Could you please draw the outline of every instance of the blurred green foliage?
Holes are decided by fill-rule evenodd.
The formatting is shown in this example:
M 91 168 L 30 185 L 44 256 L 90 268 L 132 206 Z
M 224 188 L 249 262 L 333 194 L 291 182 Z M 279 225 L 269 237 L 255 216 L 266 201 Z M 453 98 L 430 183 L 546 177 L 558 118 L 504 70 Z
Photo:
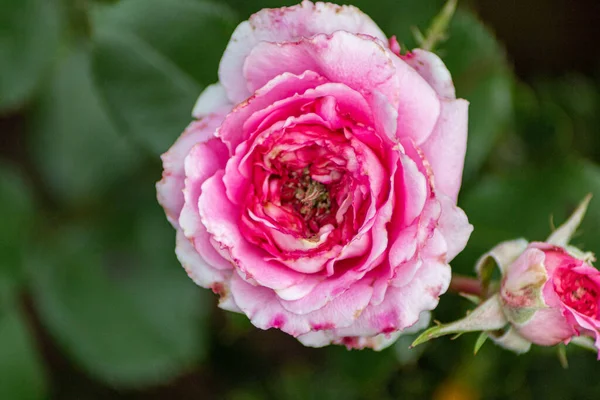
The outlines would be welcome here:
M 20 137 L 23 150 L 2 149 L 0 163 L 0 399 L 215 398 L 240 399 L 505 399 L 537 399 L 600 398 L 595 357 L 569 348 L 570 370 L 562 370 L 553 349 L 537 349 L 519 358 L 487 343 L 475 358 L 471 353 L 476 335 L 466 335 L 451 343 L 446 338 L 413 350 L 408 350 L 409 337 L 384 352 L 349 352 L 342 348 L 306 349 L 284 333 L 256 331 L 245 318 L 217 310 L 212 296 L 194 285 L 174 258 L 174 233 L 155 200 L 154 183 L 162 174 L 158 155 L 166 150 L 188 123 L 194 101 L 205 86 L 215 81 L 220 57 L 236 24 L 261 7 L 291 5 L 297 1 L 250 0 L 0 0 L 0 116 L 25 122 L 0 134 Z M 497 242 L 522 236 L 532 240 L 543 240 L 551 230 L 550 215 L 559 224 L 588 191 L 596 195 L 576 243 L 589 251 L 600 251 L 600 240 L 595 229 L 600 223 L 600 171 L 595 163 L 600 162 L 600 80 L 573 74 L 558 78 L 539 77 L 526 85 L 515 78 L 502 47 L 474 13 L 462 6 L 450 26 L 449 39 L 437 48 L 453 75 L 458 95 L 471 101 L 468 148 L 461 202 L 476 230 L 467 248 L 452 265 L 456 271 L 470 274 L 474 260 Z M 444 2 L 437 0 L 357 0 L 344 2 L 357 5 L 407 49 L 415 47 L 412 26 L 424 30 Z M 444 322 L 463 314 L 468 302 L 447 294 L 435 314 Z

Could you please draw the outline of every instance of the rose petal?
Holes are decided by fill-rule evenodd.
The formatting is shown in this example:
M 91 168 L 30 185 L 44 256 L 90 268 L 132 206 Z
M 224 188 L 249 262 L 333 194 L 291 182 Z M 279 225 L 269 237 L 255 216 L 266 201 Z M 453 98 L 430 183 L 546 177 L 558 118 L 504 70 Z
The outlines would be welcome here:
M 218 82 L 214 84 L 208 85 L 200 95 L 195 104 L 192 112 L 192 116 L 199 119 L 219 110 L 224 109 L 228 112 L 233 107 L 226 95 L 225 91 L 222 85 Z
M 179 223 L 187 237 L 193 237 L 196 229 L 201 223 L 199 217 L 197 204 L 201 191 L 201 184 L 216 172 L 224 168 L 229 156 L 228 152 L 224 144 L 217 138 L 213 138 L 206 142 L 195 145 L 190 151 L 184 161 L 185 177 L 184 198 L 185 202 L 179 219 Z
M 162 180 L 156 184 L 158 201 L 164 208 L 168 219 L 175 228 L 178 228 L 178 221 L 180 213 L 184 203 L 184 196 L 182 192 L 184 185 L 185 174 L 184 173 L 184 160 L 187 155 L 193 146 L 199 143 L 205 142 L 214 136 L 215 132 L 225 117 L 224 113 L 213 114 L 199 121 L 193 121 L 186 129 L 169 150 L 161 156 L 163 163 L 163 169 Z
M 467 142 L 468 120 L 468 103 L 465 99 L 441 101 L 441 114 L 431 135 L 420 147 L 428 160 L 434 175 L 436 189 L 456 201 L 461 184 Z
M 577 333 L 563 315 L 560 309 L 548 308 L 537 310 L 531 319 L 524 324 L 517 327 L 519 334 L 531 342 L 543 346 L 552 346 L 569 339 Z
M 405 62 L 418 72 L 437 93 L 441 97 L 449 99 L 455 99 L 455 90 L 451 75 L 444 63 L 436 54 L 422 49 L 416 49 L 401 57 Z
M 247 88 L 243 72 L 244 61 L 251 51 L 259 42 L 264 41 L 276 43 L 280 42 L 293 41 L 306 37 L 311 37 L 316 34 L 329 34 L 340 30 L 353 33 L 361 33 L 375 37 L 385 42 L 387 38 L 369 17 L 353 6 L 340 6 L 333 4 L 319 2 L 315 4 L 309 1 L 304 1 L 299 5 L 276 9 L 264 9 L 255 14 L 247 21 L 242 22 L 235 30 L 222 58 L 219 68 L 219 78 L 226 90 L 229 99 L 234 103 L 238 103 L 250 96 L 251 92 Z M 275 60 L 280 61 L 280 57 Z
M 339 329 L 336 333 L 341 336 L 372 336 L 382 333 L 388 333 L 404 329 L 413 325 L 418 321 L 421 312 L 433 310 L 438 304 L 439 296 L 445 292 L 449 286 L 451 274 L 449 266 L 435 259 L 427 259 L 419 269 L 410 283 L 400 288 L 392 286 L 388 288 L 384 299 L 379 305 L 369 305 L 363 312 L 357 321 L 350 327 Z
M 297 75 L 284 71 L 271 80 L 251 97 L 242 103 L 238 104 L 230 114 L 226 118 L 217 135 L 225 142 L 232 153 L 238 145 L 248 138 L 243 129 L 244 124 L 252 114 L 269 106 L 279 100 L 286 99 L 298 93 L 303 93 L 310 88 L 314 88 L 326 82 L 326 79 L 313 71 L 302 71 Z
M 213 268 L 199 255 L 186 237 L 184 236 L 182 231 L 177 230 L 177 243 L 175 251 L 178 259 L 186 271 L 189 277 L 198 285 L 202 287 L 211 289 L 220 296 L 220 307 L 235 312 L 242 312 L 231 300 L 229 289 L 229 281 L 232 271 L 226 271 Z
M 442 194 L 438 194 L 438 199 L 441 205 L 441 214 L 438 223 L 438 228 L 445 239 L 447 247 L 447 252 L 446 261 L 449 262 L 465 248 L 468 241 L 473 230 L 473 226 L 469 223 L 466 215 L 463 210 L 456 206 L 453 200 Z
M 600 360 L 600 321 L 581 314 L 573 310 L 572 314 L 577 323 L 588 332 L 595 338 L 595 346 L 598 350 L 598 360 Z
M 441 111 L 440 99 L 435 91 L 417 72 L 400 58 L 394 55 L 393 60 L 399 79 L 399 88 L 397 104 L 398 116 L 396 137 L 400 140 L 409 138 L 418 145 L 425 142 L 432 133 L 439 117 Z
M 340 30 L 330 35 L 321 34 L 295 42 L 274 43 L 266 42 L 259 43 L 248 56 L 244 65 L 244 76 L 246 77 L 249 91 L 255 91 L 277 76 L 285 72 L 300 74 L 307 70 L 313 71 L 333 82 L 342 83 L 359 92 L 368 98 L 373 90 L 377 90 L 389 98 L 390 102 L 397 107 L 401 91 L 420 89 L 418 97 L 424 107 L 433 107 L 431 103 L 438 102 L 436 94 L 414 70 L 405 64 L 404 71 L 397 71 L 393 60 L 398 58 L 378 42 L 368 38 L 358 36 Z M 434 107 L 431 111 L 434 115 L 428 135 L 438 116 Z M 415 112 L 421 120 L 420 108 L 411 106 L 411 112 Z M 349 58 L 347 49 L 352 49 L 353 56 Z M 415 79 L 422 82 L 422 85 L 411 81 Z M 411 99 L 410 104 L 415 105 L 415 101 Z M 404 118 L 411 119 L 408 113 Z M 432 102 L 426 101 L 432 98 Z M 357 63 L 357 59 L 362 61 Z
M 254 325 L 262 329 L 278 328 L 285 332 L 294 336 L 301 335 L 314 330 L 329 329 L 351 325 L 363 309 L 368 305 L 372 290 L 368 284 L 358 283 L 349 290 L 317 311 L 303 315 L 294 314 L 282 307 L 276 294 L 271 290 L 264 287 L 251 285 L 234 273 L 231 282 L 231 292 L 236 304 L 251 320 Z
M 263 250 L 251 244 L 242 236 L 238 226 L 240 210 L 230 202 L 225 193 L 225 188 L 223 182 L 223 171 L 220 171 L 204 182 L 198 202 L 199 211 L 202 222 L 214 239 L 218 243 L 230 254 L 231 258 L 244 274 L 247 280 L 253 280 L 268 288 L 275 289 L 284 289 L 303 281 L 305 275 L 290 269 L 278 263 L 267 261 L 268 254 Z
M 396 341 L 401 335 L 408 334 L 412 334 L 420 331 L 424 329 L 429 325 L 431 317 L 431 312 L 422 312 L 417 323 L 410 327 L 402 331 L 396 331 L 389 333 L 384 333 L 369 337 L 357 336 L 339 336 L 335 330 L 329 330 L 315 331 L 302 335 L 297 338 L 303 345 L 310 347 L 323 347 L 330 344 L 339 344 L 344 345 L 349 349 L 359 349 L 370 348 L 376 351 L 380 351 L 388 347 Z

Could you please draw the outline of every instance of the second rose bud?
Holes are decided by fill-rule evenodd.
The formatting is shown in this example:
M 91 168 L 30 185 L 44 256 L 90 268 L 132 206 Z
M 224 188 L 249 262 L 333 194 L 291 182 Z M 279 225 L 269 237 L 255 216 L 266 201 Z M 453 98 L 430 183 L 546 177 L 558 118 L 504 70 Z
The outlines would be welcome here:
M 455 322 L 434 327 L 426 331 L 415 341 L 414 345 L 448 334 L 475 331 L 482 331 L 499 345 L 519 353 L 528 351 L 531 345 L 552 346 L 562 343 L 569 344 L 573 339 L 579 344 L 595 350 L 600 360 L 600 272 L 590 264 L 595 260 L 593 253 L 585 253 L 568 244 L 584 215 L 590 199 L 589 195 L 568 220 L 545 241 L 528 243 L 524 238 L 501 243 L 480 258 L 476 266 L 482 289 L 482 303 L 463 319 Z M 499 284 L 494 285 L 491 281 L 492 272 L 497 267 L 502 275 Z

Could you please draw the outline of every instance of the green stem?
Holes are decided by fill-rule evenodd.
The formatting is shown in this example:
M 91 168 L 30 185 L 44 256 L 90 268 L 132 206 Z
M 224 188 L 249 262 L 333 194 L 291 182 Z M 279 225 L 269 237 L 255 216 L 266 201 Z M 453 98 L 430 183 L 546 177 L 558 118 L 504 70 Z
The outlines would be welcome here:
M 457 4 L 457 0 L 448 0 L 438 15 L 433 20 L 427 31 L 424 39 L 420 46 L 423 50 L 433 51 L 436 45 L 441 41 L 445 40 L 446 36 L 446 32 L 456 9 Z

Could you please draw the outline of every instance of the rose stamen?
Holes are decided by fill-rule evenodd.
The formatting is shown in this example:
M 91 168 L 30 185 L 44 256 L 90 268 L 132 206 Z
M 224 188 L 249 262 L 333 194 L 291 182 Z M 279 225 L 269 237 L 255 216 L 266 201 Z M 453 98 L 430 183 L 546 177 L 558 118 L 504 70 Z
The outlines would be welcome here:
M 289 173 L 286 182 L 282 185 L 281 194 L 282 204 L 291 206 L 297 213 L 301 215 L 306 224 L 307 232 L 305 232 L 307 237 L 311 237 L 318 233 L 321 227 L 326 224 L 332 222 L 333 218 L 331 215 L 332 208 L 332 204 L 328 186 L 311 178 L 309 167 L 305 167 L 300 171 L 293 171 Z

